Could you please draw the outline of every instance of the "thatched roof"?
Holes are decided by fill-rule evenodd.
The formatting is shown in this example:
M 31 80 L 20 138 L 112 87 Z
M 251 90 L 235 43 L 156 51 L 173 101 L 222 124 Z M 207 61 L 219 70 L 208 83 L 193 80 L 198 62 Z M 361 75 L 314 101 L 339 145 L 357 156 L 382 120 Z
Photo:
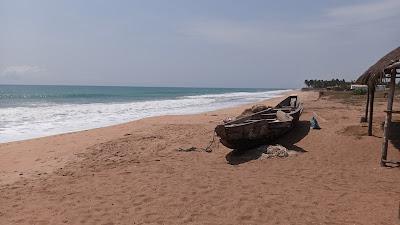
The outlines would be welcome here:
M 396 70 L 400 69 L 400 60 L 398 61 L 397 61 L 393 63 L 387 67 L 386 68 L 384 71 L 386 73 L 392 73 L 390 72 L 394 69 Z
M 357 83 L 361 84 L 376 85 L 378 80 L 382 78 L 385 74 L 384 73 L 385 68 L 392 64 L 393 62 L 398 61 L 400 60 L 400 47 L 397 47 L 397 48 L 393 50 L 383 57 L 373 65 L 366 71 L 357 79 Z

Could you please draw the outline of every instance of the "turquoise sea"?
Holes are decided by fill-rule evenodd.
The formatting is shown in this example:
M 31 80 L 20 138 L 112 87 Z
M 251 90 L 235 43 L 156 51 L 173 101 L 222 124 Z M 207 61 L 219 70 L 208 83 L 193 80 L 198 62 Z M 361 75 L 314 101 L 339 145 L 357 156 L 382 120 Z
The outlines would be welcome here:
M 0 142 L 6 142 L 33 138 L 105 126 L 121 123 L 152 116 L 172 114 L 184 114 L 197 113 L 259 101 L 280 95 L 287 90 L 279 89 L 221 88 L 192 88 L 170 87 L 126 87 L 104 86 L 67 86 L 45 85 L 0 85 Z

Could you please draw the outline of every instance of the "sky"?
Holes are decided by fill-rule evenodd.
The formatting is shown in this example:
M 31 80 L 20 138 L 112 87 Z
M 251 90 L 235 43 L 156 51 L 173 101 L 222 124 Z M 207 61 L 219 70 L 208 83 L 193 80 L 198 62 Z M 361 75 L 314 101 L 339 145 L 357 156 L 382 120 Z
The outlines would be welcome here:
M 327 0 L 323 1 L 307 0 L 245 0 L 154 0 L 128 1 L 34 0 L 0 0 L 0 84 L 42 84 L 87 85 L 156 86 L 291 88 L 301 87 L 305 79 L 321 79 L 342 78 L 352 81 L 386 53 L 400 45 L 400 0 Z

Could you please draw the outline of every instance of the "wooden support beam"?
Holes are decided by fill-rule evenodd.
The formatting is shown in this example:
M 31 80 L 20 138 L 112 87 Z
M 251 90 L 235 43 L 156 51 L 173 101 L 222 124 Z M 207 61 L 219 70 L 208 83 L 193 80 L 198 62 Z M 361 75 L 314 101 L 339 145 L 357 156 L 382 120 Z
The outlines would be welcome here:
M 388 140 L 389 134 L 392 118 L 392 113 L 394 96 L 395 92 L 396 80 L 396 69 L 392 69 L 391 74 L 389 87 L 390 87 L 388 98 L 385 122 L 384 127 L 384 133 L 381 156 L 381 166 L 386 166 L 387 156 L 388 144 Z
M 361 122 L 367 122 L 368 120 L 369 103 L 370 99 L 370 88 L 368 88 L 367 99 L 366 105 L 365 114 L 364 118 L 362 118 Z
M 398 114 L 400 114 L 400 111 L 396 110 L 388 111 L 389 110 L 384 110 L 385 113 Z
M 396 164 L 400 166 L 400 161 L 393 161 L 387 160 L 382 162 L 385 162 L 383 163 L 390 164 L 395 164 L 396 166 Z
M 384 72 L 387 72 L 392 73 L 393 69 L 395 73 L 396 71 L 396 69 L 400 69 L 400 61 L 396 62 L 395 62 L 390 65 L 386 68 Z
M 370 91 L 370 95 L 369 106 L 369 110 L 368 127 L 368 136 L 372 136 L 373 117 L 374 98 L 375 92 L 375 85 L 372 85 L 369 87 Z

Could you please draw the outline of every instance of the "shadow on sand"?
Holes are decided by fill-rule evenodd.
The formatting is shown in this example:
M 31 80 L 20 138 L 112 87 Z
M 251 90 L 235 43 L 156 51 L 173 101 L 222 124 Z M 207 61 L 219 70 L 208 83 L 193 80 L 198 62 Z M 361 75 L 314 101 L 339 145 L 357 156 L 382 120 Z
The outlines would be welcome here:
M 389 134 L 389 139 L 390 141 L 396 149 L 400 151 L 400 122 L 398 121 L 393 121 L 391 124 Z
M 305 137 L 309 133 L 310 129 L 310 121 L 299 121 L 294 129 L 280 138 L 269 144 L 279 144 L 290 150 L 303 153 L 307 151 L 295 145 L 297 143 Z M 260 158 L 265 151 L 265 147 L 256 148 L 247 150 L 233 150 L 226 155 L 226 159 L 229 164 L 233 165 L 237 165 L 251 161 Z
M 400 122 L 398 121 L 392 121 L 389 132 L 389 137 L 388 137 L 391 144 L 400 152 Z M 394 161 L 391 163 L 387 163 L 386 166 L 388 168 L 400 168 L 400 161 Z M 388 152 L 389 156 L 390 154 L 390 149 Z

